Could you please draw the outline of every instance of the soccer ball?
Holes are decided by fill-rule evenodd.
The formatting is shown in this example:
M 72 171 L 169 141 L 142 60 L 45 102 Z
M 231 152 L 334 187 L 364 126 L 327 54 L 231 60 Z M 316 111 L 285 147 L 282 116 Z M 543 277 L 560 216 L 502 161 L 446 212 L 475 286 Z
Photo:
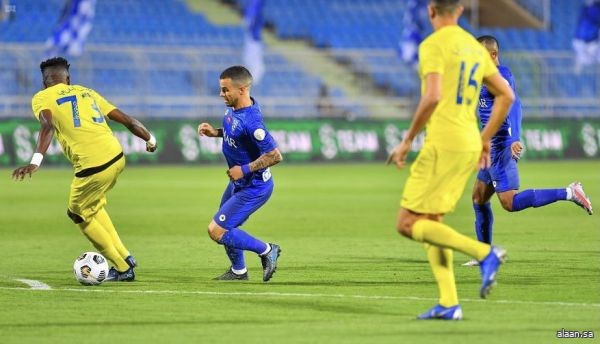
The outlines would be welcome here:
M 75 277 L 81 284 L 88 285 L 97 285 L 103 282 L 107 276 L 109 269 L 108 264 L 104 256 L 96 252 L 85 252 L 76 259 L 73 266 Z

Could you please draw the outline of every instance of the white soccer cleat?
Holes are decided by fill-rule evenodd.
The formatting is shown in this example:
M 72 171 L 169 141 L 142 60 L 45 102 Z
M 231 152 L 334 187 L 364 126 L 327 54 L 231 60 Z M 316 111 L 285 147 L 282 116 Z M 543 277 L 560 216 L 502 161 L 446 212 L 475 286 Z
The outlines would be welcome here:
M 589 215 L 592 215 L 593 213 L 592 205 L 590 199 L 586 195 L 580 182 L 572 182 L 568 187 L 571 191 L 572 195 L 570 200 L 581 207 L 588 212 Z
M 471 267 L 478 266 L 479 266 L 479 262 L 477 260 L 473 259 L 470 260 L 465 263 L 461 265 L 464 266 Z

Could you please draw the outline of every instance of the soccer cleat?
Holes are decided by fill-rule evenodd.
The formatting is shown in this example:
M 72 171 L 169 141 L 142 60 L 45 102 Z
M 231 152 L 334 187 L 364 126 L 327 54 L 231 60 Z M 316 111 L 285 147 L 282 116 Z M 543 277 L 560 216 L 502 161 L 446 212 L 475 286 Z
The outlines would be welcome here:
M 465 263 L 461 265 L 464 266 L 471 267 L 478 266 L 479 266 L 479 262 L 477 260 L 473 259 L 470 260 Z
M 104 281 L 111 282 L 115 282 L 126 281 L 130 282 L 135 280 L 135 273 L 133 268 L 131 267 L 127 270 L 125 272 L 121 272 L 117 271 L 113 266 L 109 270 L 107 277 Z
M 131 255 L 130 255 L 124 259 L 128 265 L 132 268 L 134 268 L 138 266 L 137 262 L 133 256 Z
M 460 305 L 456 305 L 451 307 L 445 307 L 438 304 L 426 312 L 419 315 L 416 319 L 423 320 L 436 320 L 434 319 L 443 320 L 461 320 L 463 316 L 462 311 Z
M 269 252 L 261 256 L 260 256 L 263 269 L 263 281 L 268 282 L 272 276 L 275 272 L 277 267 L 277 260 L 281 253 L 280 247 L 276 244 L 270 243 L 271 249 Z
M 498 270 L 501 264 L 505 262 L 507 257 L 506 250 L 495 246 L 492 246 L 490 253 L 480 262 L 480 268 L 482 279 L 482 283 L 480 291 L 480 297 L 484 299 L 490 294 L 491 290 L 496 284 L 496 279 Z
M 214 278 L 212 279 L 215 280 L 248 280 L 248 273 L 246 272 L 242 274 L 238 274 L 234 273 L 230 268 L 226 272 L 221 275 Z
M 593 213 L 592 205 L 590 199 L 586 195 L 580 182 L 573 182 L 567 187 L 571 190 L 572 196 L 571 201 L 586 210 L 589 215 L 592 215 Z

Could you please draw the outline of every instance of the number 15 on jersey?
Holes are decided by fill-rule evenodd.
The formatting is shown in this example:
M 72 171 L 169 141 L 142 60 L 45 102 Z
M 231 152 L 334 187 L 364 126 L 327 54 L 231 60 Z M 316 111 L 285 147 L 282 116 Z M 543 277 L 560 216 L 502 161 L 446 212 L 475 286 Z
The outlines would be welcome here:
M 479 63 L 475 63 L 470 69 L 468 78 L 468 82 L 465 88 L 464 82 L 465 74 L 467 67 L 465 61 L 461 61 L 458 82 L 456 101 L 457 105 L 462 105 L 464 101 L 468 105 L 470 105 L 475 97 L 478 97 L 478 93 L 477 95 L 476 92 L 479 86 L 477 81 L 473 79 L 474 76 L 479 66 Z M 472 86 L 474 89 L 473 96 L 465 98 L 465 93 L 467 93 Z

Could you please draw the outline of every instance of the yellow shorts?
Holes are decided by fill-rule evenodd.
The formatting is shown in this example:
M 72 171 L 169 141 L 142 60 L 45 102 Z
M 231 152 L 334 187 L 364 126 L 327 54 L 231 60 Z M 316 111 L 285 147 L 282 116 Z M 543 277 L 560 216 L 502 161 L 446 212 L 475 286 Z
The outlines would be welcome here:
M 71 184 L 71 188 L 69 198 L 68 209 L 73 213 L 82 217 L 85 222 L 94 217 L 99 210 L 107 203 L 106 197 L 106 193 L 116 184 L 117 178 L 123 170 L 125 166 L 125 158 L 123 157 L 104 170 L 90 176 L 84 177 L 74 177 Z
M 476 170 L 481 151 L 464 152 L 448 151 L 432 145 L 425 145 L 419 153 L 410 170 L 410 174 L 405 185 L 400 206 L 414 212 L 426 214 L 444 214 L 453 211 L 464 190 L 466 183 L 471 175 Z

